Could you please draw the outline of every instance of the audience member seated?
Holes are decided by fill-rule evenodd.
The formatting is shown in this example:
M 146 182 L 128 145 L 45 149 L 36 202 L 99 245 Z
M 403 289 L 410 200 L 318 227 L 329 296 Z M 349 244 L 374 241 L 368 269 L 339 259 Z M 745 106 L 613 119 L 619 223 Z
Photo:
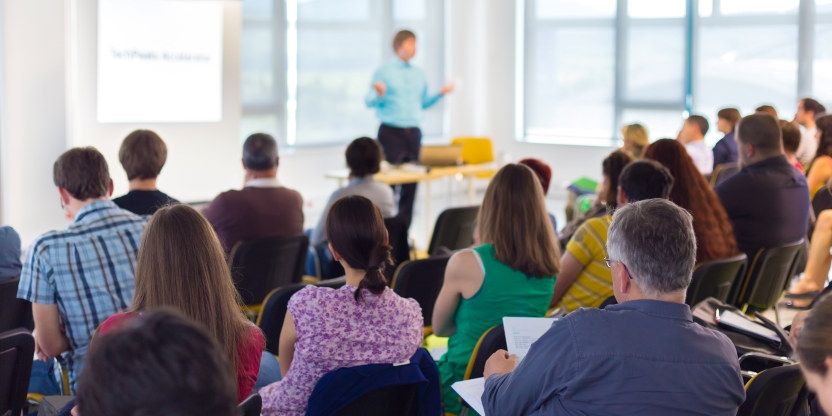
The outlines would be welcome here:
M 737 162 L 738 158 L 736 142 L 734 138 L 734 133 L 737 123 L 741 117 L 740 111 L 735 108 L 723 108 L 716 113 L 718 118 L 717 125 L 717 130 L 725 135 L 715 144 L 712 151 L 713 155 L 713 165 L 714 169 L 721 164 Z
M 622 151 L 618 150 L 613 152 L 602 161 L 602 180 L 599 186 L 598 195 L 595 203 L 588 213 L 569 222 L 559 234 L 559 239 L 560 247 L 565 247 L 580 226 L 588 219 L 603 217 L 616 208 L 617 202 L 618 179 L 623 169 L 633 160 L 629 155 Z
M 739 123 L 736 134 L 741 168 L 739 172 L 718 185 L 716 191 L 731 221 L 739 250 L 752 259 L 760 248 L 770 248 L 797 241 L 806 236 L 809 218 L 809 196 L 805 177 L 794 169 L 784 155 L 780 130 L 777 120 L 767 114 L 756 113 L 743 118 Z
M 245 318 L 237 300 L 237 295 L 225 257 L 217 237 L 210 225 L 197 211 L 186 205 L 175 205 L 159 209 L 148 222 L 139 250 L 135 274 L 135 294 L 129 311 L 111 316 L 100 326 L 99 333 L 104 334 L 149 310 L 160 307 L 172 307 L 194 321 L 203 325 L 221 348 L 236 374 L 237 384 L 237 399 L 241 401 L 251 394 L 257 378 L 261 356 L 265 346 L 265 340 L 259 329 Z
M 735 348 L 725 335 L 693 323 L 691 309 L 684 302 L 694 265 L 696 247 L 691 215 L 671 202 L 659 198 L 627 204 L 615 212 L 609 235 L 607 260 L 613 275 L 615 296 L 619 303 L 603 309 L 580 309 L 557 321 L 531 348 L 521 363 L 501 349 L 491 356 L 485 366 L 485 391 L 482 397 L 486 414 L 498 415 L 694 415 L 733 416 L 746 397 Z
M 139 215 L 148 216 L 153 214 L 158 208 L 179 202 L 157 189 L 157 179 L 166 161 L 167 153 L 166 145 L 156 133 L 150 130 L 135 130 L 126 137 L 122 143 L 119 152 L 119 160 L 127 175 L 129 182 L 129 192 L 124 195 L 113 200 L 118 206 Z
M 374 180 L 373 176 L 380 171 L 380 164 L 383 158 L 382 150 L 377 141 L 367 137 L 361 137 L 350 143 L 345 152 L 346 162 L 350 172 L 348 185 L 335 191 L 330 197 L 326 204 L 317 226 L 313 232 L 310 243 L 314 246 L 325 241 L 324 229 L 326 222 L 326 214 L 334 203 L 345 196 L 358 195 L 365 197 L 378 206 L 384 218 L 391 218 L 396 216 L 398 210 L 391 187 Z
M 634 160 L 641 159 L 643 150 L 649 145 L 649 139 L 648 130 L 642 124 L 636 123 L 624 125 L 622 128 L 621 132 L 623 144 L 620 150 L 626 153 Z
M 807 177 L 807 185 L 809 189 L 810 199 L 832 178 L 832 114 L 819 117 L 816 121 L 817 137 L 818 144 L 815 156 L 808 170 Z
M 697 175 L 697 169 L 683 147 L 676 141 L 669 139 L 662 139 L 650 145 L 645 153 L 645 158 L 654 160 L 666 166 L 676 181 L 670 193 L 669 200 L 690 212 L 694 219 L 693 223 L 697 246 L 696 259 L 698 263 L 727 258 L 738 254 L 737 246 L 730 220 L 718 197 L 711 187 L 701 175 Z
M 566 251 L 561 259 L 561 269 L 550 304 L 551 307 L 560 307 L 565 311 L 572 311 L 582 307 L 598 307 L 608 298 L 613 295 L 612 280 L 609 268 L 605 266 L 607 232 L 613 216 L 607 215 L 600 218 L 593 218 L 584 223 L 567 246 Z M 618 184 L 617 195 L 619 206 L 631 202 L 655 198 L 668 198 L 674 186 L 674 177 L 663 165 L 651 160 L 642 160 L 631 163 L 622 171 Z
M 825 107 L 816 100 L 811 98 L 804 98 L 798 101 L 798 108 L 794 117 L 794 122 L 797 123 L 801 133 L 801 141 L 796 155 L 803 165 L 808 167 L 816 155 L 818 144 L 816 119 L 825 113 Z
M 832 215 L 832 210 L 823 210 L 818 216 L 811 238 L 806 266 L 803 274 L 788 292 L 787 297 L 796 298 L 789 305 L 801 309 L 809 305 L 822 289 L 827 286 L 827 282 L 832 261 Z
M 801 138 L 800 131 L 796 125 L 786 120 L 779 120 L 779 124 L 781 129 L 783 147 L 786 158 L 791 165 L 802 174 L 806 174 L 803 166 L 797 158 L 795 154 L 799 146 Z
M 21 241 L 17 232 L 11 226 L 2 226 L 0 229 L 0 282 L 20 276 L 21 268 Z
M 537 176 L 543 188 L 544 199 L 548 193 L 552 175 L 552 171 L 550 166 L 542 160 L 533 158 L 527 158 L 519 161 L 518 163 L 529 167 Z M 548 214 L 551 222 L 557 238 L 557 221 L 555 216 L 550 211 Z
M 333 256 L 340 262 L 346 273 L 346 286 L 336 289 L 309 285 L 291 297 L 281 334 L 278 355 L 283 379 L 259 390 L 264 402 L 263 415 L 303 415 L 310 395 L 316 383 L 326 373 L 339 368 L 370 364 L 387 364 L 408 361 L 421 344 L 423 335 L 423 321 L 420 307 L 416 301 L 399 297 L 388 287 L 384 273 L 385 267 L 391 260 L 391 249 L 381 212 L 370 200 L 360 196 L 348 196 L 335 202 L 327 215 L 326 233 Z
M 273 137 L 264 133 L 255 133 L 248 137 L 243 146 L 243 156 L 242 163 L 245 170 L 245 187 L 241 190 L 232 190 L 221 193 L 204 209 L 203 213 L 215 229 L 225 251 L 229 253 L 236 243 L 269 237 L 296 236 L 302 235 L 304 218 L 302 196 L 297 191 L 281 186 L 277 178 L 277 171 L 279 161 L 277 143 Z
M 74 391 L 77 377 L 87 351 L 91 336 L 99 324 L 111 315 L 126 308 L 134 294 L 134 266 L 144 224 L 144 218 L 119 208 L 109 199 L 113 188 L 104 156 L 92 147 L 70 149 L 59 157 L 53 166 L 53 177 L 65 215 L 72 222 L 66 230 L 51 231 L 38 237 L 32 245 L 24 262 L 17 297 L 32 302 L 35 331 L 36 354 L 43 359 L 60 356 L 68 369 L 70 388 Z
M 819 299 L 815 304 L 804 320 L 796 340 L 796 354 L 798 359 L 809 390 L 814 392 L 822 410 L 827 414 L 832 413 L 832 338 L 830 334 L 832 330 L 832 295 L 826 295 Z M 818 414 L 818 411 L 811 414 Z
M 691 115 L 684 121 L 683 125 L 678 134 L 677 139 L 685 148 L 699 172 L 703 175 L 708 175 L 712 172 L 714 164 L 712 151 L 707 148 L 704 138 L 709 129 L 709 123 L 702 115 Z
M 499 170 L 488 186 L 479 213 L 475 235 L 476 247 L 455 253 L 448 262 L 442 287 L 436 301 L 432 318 L 432 329 L 437 336 L 449 337 L 447 353 L 438 361 L 445 412 L 455 414 L 460 412 L 459 396 L 451 389 L 451 384 L 462 379 L 475 345 L 480 337 L 488 328 L 500 324 L 504 316 L 523 317 L 544 317 L 550 300 L 559 268 L 559 251 L 546 211 L 543 193 L 533 172 L 524 165 L 510 164 Z
M 200 416 L 206 415 L 237 416 L 233 379 L 223 350 L 203 327 L 170 310 L 154 310 L 145 313 L 122 328 L 102 336 L 95 341 L 79 383 L 76 408 L 72 411 L 74 416 L 152 415 Z
M 779 117 L 776 108 L 771 105 L 765 104 L 756 108 L 755 111 L 757 113 L 761 113 L 768 114 L 775 118 L 775 119 L 779 119 Z

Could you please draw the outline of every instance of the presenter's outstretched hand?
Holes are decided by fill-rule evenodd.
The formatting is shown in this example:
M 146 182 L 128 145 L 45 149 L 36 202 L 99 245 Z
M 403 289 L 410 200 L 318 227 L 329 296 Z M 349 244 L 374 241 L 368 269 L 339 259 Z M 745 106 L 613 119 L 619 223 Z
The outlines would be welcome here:
M 450 93 L 453 92 L 453 91 L 455 87 L 453 83 L 449 83 L 444 86 L 439 90 L 440 94 L 445 95 Z
M 384 96 L 386 92 L 386 86 L 384 82 L 380 81 L 377 82 L 373 84 L 373 86 L 378 96 Z

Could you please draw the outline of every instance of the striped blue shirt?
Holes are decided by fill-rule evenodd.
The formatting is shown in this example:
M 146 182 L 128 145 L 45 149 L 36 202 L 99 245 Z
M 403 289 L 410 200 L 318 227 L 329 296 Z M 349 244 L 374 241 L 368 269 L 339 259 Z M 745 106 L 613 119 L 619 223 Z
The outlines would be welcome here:
M 95 201 L 80 210 L 73 221 L 66 230 L 52 231 L 42 235 L 33 243 L 23 264 L 17 297 L 38 304 L 57 304 L 70 350 L 61 355 L 69 370 L 69 380 L 73 389 L 92 335 L 100 323 L 113 314 L 127 308 L 132 301 L 134 289 L 134 269 L 141 236 L 145 222 L 143 218 L 117 207 L 112 201 Z
M 386 91 L 384 95 L 379 97 L 372 86 L 365 99 L 367 107 L 375 108 L 379 119 L 384 124 L 401 128 L 411 128 L 420 126 L 422 118 L 422 111 L 434 105 L 442 98 L 441 94 L 431 94 L 428 88 L 427 78 L 422 70 L 409 63 L 397 58 L 380 67 L 373 75 L 372 84 L 381 81 L 386 85 Z

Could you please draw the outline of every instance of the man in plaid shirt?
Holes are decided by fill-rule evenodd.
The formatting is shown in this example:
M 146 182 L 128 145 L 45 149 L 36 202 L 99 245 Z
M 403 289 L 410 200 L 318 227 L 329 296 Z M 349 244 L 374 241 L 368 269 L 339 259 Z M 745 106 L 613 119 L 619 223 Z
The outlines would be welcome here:
M 36 353 L 40 358 L 59 357 L 69 370 L 70 385 L 72 392 L 92 335 L 100 323 L 112 314 L 127 308 L 132 300 L 134 288 L 134 269 L 144 222 L 143 218 L 121 209 L 109 200 L 113 187 L 104 157 L 95 148 L 73 148 L 60 156 L 54 165 L 53 176 L 66 217 L 73 221 L 66 230 L 52 231 L 42 235 L 32 244 L 22 269 L 17 297 L 32 302 L 35 330 Z

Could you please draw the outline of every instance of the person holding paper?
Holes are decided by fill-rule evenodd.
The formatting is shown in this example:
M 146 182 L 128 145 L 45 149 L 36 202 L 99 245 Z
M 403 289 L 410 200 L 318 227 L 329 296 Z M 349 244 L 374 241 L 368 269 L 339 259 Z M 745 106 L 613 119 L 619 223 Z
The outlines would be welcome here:
M 725 335 L 694 323 L 690 308 L 684 303 L 695 262 L 696 243 L 690 213 L 664 199 L 652 199 L 628 204 L 616 210 L 610 227 L 606 262 L 612 271 L 614 294 L 619 303 L 603 309 L 580 309 L 559 320 L 533 345 L 521 363 L 502 349 L 491 356 L 484 367 L 485 389 L 482 398 L 485 412 L 490 415 L 627 416 L 701 415 L 716 416 L 734 416 L 746 397 L 735 348 Z

